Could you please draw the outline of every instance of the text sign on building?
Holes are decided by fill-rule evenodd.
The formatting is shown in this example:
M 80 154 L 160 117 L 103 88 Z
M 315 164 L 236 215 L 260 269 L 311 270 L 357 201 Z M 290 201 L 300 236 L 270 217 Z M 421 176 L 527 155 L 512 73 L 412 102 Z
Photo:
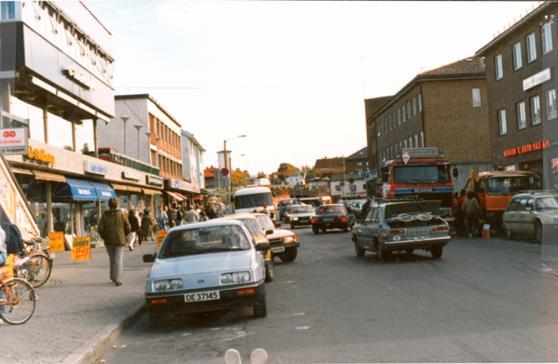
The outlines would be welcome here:
M 551 144 L 549 140 L 540 141 L 506 149 L 503 152 L 503 156 L 506 158 L 512 157 L 520 155 L 534 152 L 543 150 L 549 148 Z
M 129 171 L 122 171 L 122 175 L 121 173 L 122 178 L 128 180 L 139 181 L 141 177 L 140 174 Z
M 546 69 L 534 75 L 523 80 L 523 91 L 529 90 L 529 89 L 534 87 L 542 83 L 551 79 L 551 75 L 550 68 L 546 68 Z
M 27 132 L 26 128 L 12 128 L 10 129 L 0 129 L 0 150 L 4 155 L 25 154 L 27 151 L 28 143 Z
M 94 163 L 90 161 L 84 161 L 84 171 L 87 173 L 105 176 L 107 173 L 107 166 L 100 164 Z
M 146 183 L 149 185 L 157 186 L 159 187 L 163 186 L 163 179 L 159 177 L 151 175 L 147 175 L 146 178 Z
M 438 148 L 434 147 L 430 147 L 426 148 L 402 148 L 402 155 L 406 154 L 410 157 L 438 157 Z

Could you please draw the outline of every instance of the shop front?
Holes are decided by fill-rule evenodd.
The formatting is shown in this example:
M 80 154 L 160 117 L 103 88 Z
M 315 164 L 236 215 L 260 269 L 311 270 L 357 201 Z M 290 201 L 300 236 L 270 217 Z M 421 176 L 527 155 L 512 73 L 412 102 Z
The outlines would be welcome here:
M 201 195 L 201 190 L 199 186 L 195 184 L 186 181 L 175 179 L 165 179 L 165 193 L 167 197 L 167 204 L 171 205 L 175 202 L 177 205 L 186 206 L 184 205 L 195 203 L 197 197 Z
M 544 151 L 551 147 L 552 142 L 548 139 L 544 139 L 518 145 L 512 146 L 501 151 L 500 154 L 500 164 L 496 165 L 496 169 L 516 170 L 531 171 L 542 177 L 544 173 L 545 164 L 543 161 L 543 151 Z

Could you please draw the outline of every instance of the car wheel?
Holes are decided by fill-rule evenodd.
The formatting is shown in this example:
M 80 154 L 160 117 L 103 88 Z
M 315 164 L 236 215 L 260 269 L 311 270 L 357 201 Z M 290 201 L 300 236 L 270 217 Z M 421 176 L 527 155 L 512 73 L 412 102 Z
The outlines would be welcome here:
M 327 229 L 324 227 L 322 227 L 321 230 L 323 233 L 326 233 Z
M 508 240 L 512 240 L 514 236 L 512 230 L 505 228 L 504 227 L 504 232 L 506 237 Z
M 256 318 L 262 318 L 267 316 L 267 311 L 266 300 L 264 296 L 258 303 L 253 306 L 253 316 Z
M 412 248 L 409 248 L 405 249 L 406 254 L 408 255 L 412 255 L 414 251 L 414 249 Z
M 312 230 L 314 234 L 319 234 L 319 228 L 317 226 L 313 225 L 312 228 Z
M 359 257 L 364 257 L 365 253 L 365 251 L 362 247 L 361 248 L 355 240 L 354 242 L 354 246 L 355 252 L 358 258 Z
M 269 260 L 271 261 L 266 262 L 265 276 L 265 282 L 272 282 L 274 279 L 274 265 L 273 260 Z
M 536 243 L 540 244 L 542 241 L 542 235 L 543 231 L 541 222 L 540 221 L 536 221 L 535 224 L 535 236 L 534 238 Z
M 288 263 L 292 262 L 296 259 L 297 255 L 297 248 L 287 248 L 285 252 L 279 256 L 282 262 Z
M 348 232 L 349 231 L 349 227 L 350 226 L 347 225 L 343 226 L 342 231 L 344 232 Z
M 291 223 L 290 226 L 291 229 L 295 229 L 295 225 Z
M 431 254 L 434 259 L 439 259 L 442 257 L 443 253 L 443 247 L 433 247 L 431 250 Z

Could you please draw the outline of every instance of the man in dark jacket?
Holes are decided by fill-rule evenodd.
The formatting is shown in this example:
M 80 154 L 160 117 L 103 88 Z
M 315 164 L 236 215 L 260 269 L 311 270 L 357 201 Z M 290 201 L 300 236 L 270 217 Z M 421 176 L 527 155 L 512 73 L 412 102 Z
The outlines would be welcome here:
M 108 202 L 109 210 L 104 212 L 99 225 L 99 233 L 103 240 L 110 260 L 110 278 L 116 286 L 122 285 L 121 279 L 123 268 L 123 260 L 124 248 L 126 244 L 126 238 L 131 231 L 131 227 L 127 217 L 122 211 L 118 209 L 118 200 L 115 198 L 111 198 Z

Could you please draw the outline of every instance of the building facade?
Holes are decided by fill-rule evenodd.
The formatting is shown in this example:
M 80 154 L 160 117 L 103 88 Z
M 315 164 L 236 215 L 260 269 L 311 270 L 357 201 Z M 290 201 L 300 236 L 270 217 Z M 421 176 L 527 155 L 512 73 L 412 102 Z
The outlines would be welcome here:
M 205 180 L 203 170 L 204 170 L 203 163 L 203 155 L 205 150 L 192 133 L 182 130 L 181 132 L 182 144 L 183 174 L 183 178 L 191 183 L 194 189 L 200 194 L 201 189 L 205 189 Z
M 366 110 L 369 149 L 376 147 L 376 152 L 368 153 L 373 159 L 368 162 L 377 168 L 381 168 L 385 161 L 399 157 L 403 148 L 424 147 L 436 147 L 450 160 L 458 176 L 454 184 L 456 189 L 462 189 L 471 170 L 483 171 L 490 168 L 490 153 L 485 68 L 480 58 L 472 57 L 429 71 L 419 74 L 411 81 L 380 107 L 375 99 L 366 100 L 365 105 L 373 110 Z M 386 97 L 378 98 L 383 101 Z
M 558 4 L 553 2 L 543 2 L 476 52 L 478 56 L 484 57 L 486 64 L 490 142 L 492 146 L 491 161 L 495 167 L 511 169 L 529 170 L 545 176 L 544 182 L 548 186 L 557 185 L 553 176 L 558 176 L 558 139 L 557 135 L 558 113 L 556 90 L 558 86 L 556 78 L 558 55 L 557 15 Z

